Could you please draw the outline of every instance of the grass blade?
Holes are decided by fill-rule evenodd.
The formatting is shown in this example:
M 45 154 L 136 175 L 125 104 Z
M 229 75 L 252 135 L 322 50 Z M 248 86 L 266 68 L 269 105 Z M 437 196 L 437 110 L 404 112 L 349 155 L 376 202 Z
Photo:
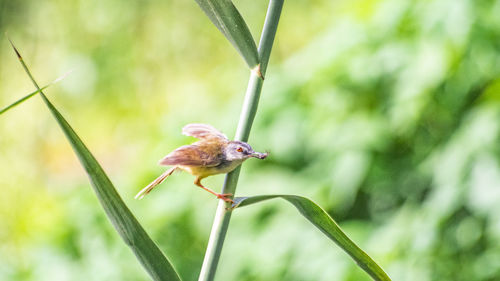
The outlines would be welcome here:
M 47 88 L 50 84 L 39 89 L 41 90 L 37 90 L 25 96 L 11 104 L 7 106 L 0 110 L 0 115 L 4 113 L 18 105 L 30 98 L 32 97 L 41 91 Z
M 69 72 L 58 78 L 52 82 L 41 88 L 25 96 L 13 103 L 0 110 L 0 115 L 13 108 L 18 105 L 37 94 L 38 93 L 52 85 L 60 81 L 66 77 L 70 72 Z
M 145 269 L 154 280 L 163 280 L 168 281 L 181 280 L 173 267 L 157 246 L 148 235 L 125 204 L 102 168 L 97 161 L 65 119 L 46 97 L 34 79 L 27 67 L 18 51 L 11 42 L 12 46 L 18 57 L 23 67 L 40 94 L 45 103 L 53 115 L 63 131 L 84 168 L 87 173 L 94 190 L 103 208 L 114 227 L 124 241 L 132 250 Z
M 238 197 L 234 199 L 233 209 L 236 208 L 246 206 L 274 198 L 280 198 L 285 200 L 294 205 L 302 215 L 332 240 L 354 259 L 359 266 L 371 276 L 374 280 L 381 281 L 386 281 L 391 280 L 379 265 L 353 242 L 341 229 L 335 221 L 319 206 L 309 199 L 301 196 L 291 195 L 259 195 L 261 196 L 243 197 Z
M 250 68 L 255 71 L 261 78 L 259 63 L 259 57 L 256 45 L 254 40 L 246 23 L 234 5 L 231 0 L 196 0 L 197 3 L 213 23 L 232 44 L 244 59 Z

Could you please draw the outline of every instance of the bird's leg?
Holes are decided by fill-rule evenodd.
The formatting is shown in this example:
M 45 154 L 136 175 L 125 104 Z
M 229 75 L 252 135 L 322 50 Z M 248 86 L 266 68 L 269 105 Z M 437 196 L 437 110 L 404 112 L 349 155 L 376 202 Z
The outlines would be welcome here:
M 234 203 L 234 201 L 228 197 L 232 196 L 234 194 L 229 193 L 223 194 L 217 193 L 212 190 L 208 188 L 203 186 L 201 183 L 201 179 L 200 177 L 196 177 L 194 184 L 209 192 L 214 195 L 218 198 L 223 200 L 227 202 Z

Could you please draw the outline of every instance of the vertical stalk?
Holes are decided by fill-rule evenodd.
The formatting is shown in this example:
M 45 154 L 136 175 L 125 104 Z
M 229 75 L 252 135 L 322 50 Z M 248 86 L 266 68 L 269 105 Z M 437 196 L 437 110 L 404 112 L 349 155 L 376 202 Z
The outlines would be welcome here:
M 225 238 L 231 217 L 231 211 L 227 209 L 229 204 L 221 200 L 219 200 L 205 256 L 199 277 L 199 281 L 210 281 L 214 279 L 215 274 Z M 256 72 L 252 71 L 250 76 L 240 117 L 235 137 L 235 140 L 248 141 L 251 128 L 257 109 L 263 83 L 263 79 L 258 76 Z M 284 0 L 270 0 L 266 17 L 258 49 L 260 60 L 260 70 L 264 78 L 266 71 L 280 16 Z M 222 192 L 235 194 L 236 188 L 241 167 L 240 166 L 226 176 Z

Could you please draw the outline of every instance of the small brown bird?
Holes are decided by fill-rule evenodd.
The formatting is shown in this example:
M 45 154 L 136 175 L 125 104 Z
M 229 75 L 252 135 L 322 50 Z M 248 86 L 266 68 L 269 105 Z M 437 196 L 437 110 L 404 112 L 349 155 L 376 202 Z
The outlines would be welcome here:
M 160 165 L 173 166 L 161 175 L 138 193 L 134 198 L 141 199 L 150 192 L 153 188 L 161 183 L 177 169 L 181 169 L 188 172 L 196 177 L 194 184 L 213 194 L 218 198 L 228 202 L 233 202 L 229 197 L 233 194 L 219 194 L 201 184 L 203 178 L 217 174 L 228 173 L 233 170 L 244 161 L 251 157 L 262 159 L 267 157 L 269 153 L 263 153 L 255 152 L 248 143 L 237 141 L 231 141 L 222 133 L 210 125 L 202 124 L 188 124 L 182 129 L 182 133 L 188 136 L 192 136 L 201 140 L 189 145 L 181 146 L 163 158 L 159 163 Z

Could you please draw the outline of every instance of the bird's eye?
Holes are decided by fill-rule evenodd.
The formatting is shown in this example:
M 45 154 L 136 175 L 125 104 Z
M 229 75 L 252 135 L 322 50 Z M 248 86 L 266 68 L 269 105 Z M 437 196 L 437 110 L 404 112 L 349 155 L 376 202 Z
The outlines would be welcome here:
M 236 151 L 241 153 L 242 151 L 243 153 L 243 148 L 242 147 L 238 147 Z

